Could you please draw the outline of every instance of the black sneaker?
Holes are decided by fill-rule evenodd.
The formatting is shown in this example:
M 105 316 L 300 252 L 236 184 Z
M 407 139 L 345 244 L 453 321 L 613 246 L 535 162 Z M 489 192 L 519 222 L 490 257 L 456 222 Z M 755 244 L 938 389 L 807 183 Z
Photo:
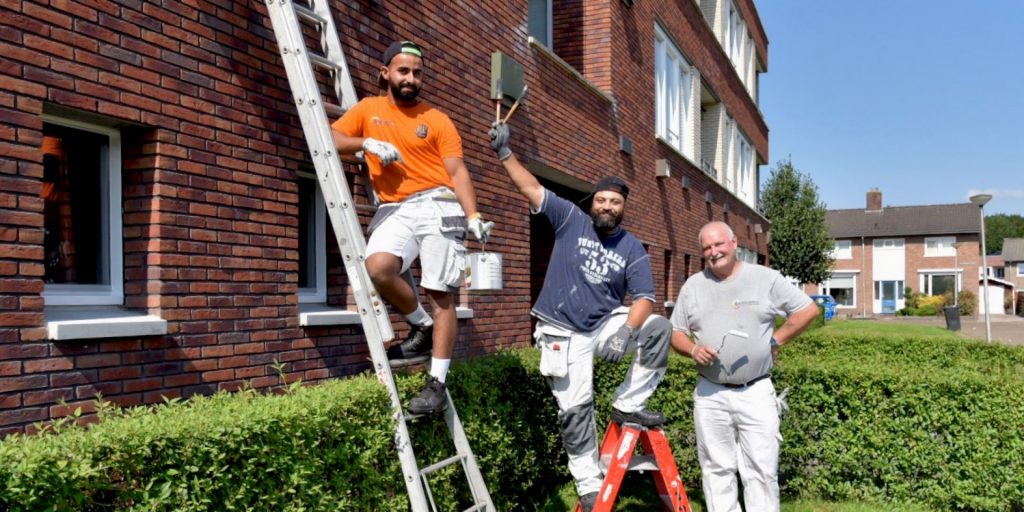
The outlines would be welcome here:
M 659 426 L 667 422 L 666 416 L 660 412 L 644 409 L 630 413 L 624 412 L 614 408 L 611 416 L 613 421 L 619 424 L 626 423 L 631 423 L 638 424 L 644 427 L 654 427 Z
M 597 500 L 598 494 L 597 492 L 592 492 L 579 497 L 580 506 L 584 512 L 591 512 L 595 505 Z
M 387 355 L 390 360 L 406 360 L 430 355 L 432 347 L 432 338 L 433 326 L 420 326 L 412 325 L 408 337 L 401 343 L 388 348 Z
M 446 385 L 433 376 L 428 377 L 426 387 L 415 397 L 409 402 L 408 411 L 412 414 L 431 414 L 443 411 L 447 408 L 446 389 Z

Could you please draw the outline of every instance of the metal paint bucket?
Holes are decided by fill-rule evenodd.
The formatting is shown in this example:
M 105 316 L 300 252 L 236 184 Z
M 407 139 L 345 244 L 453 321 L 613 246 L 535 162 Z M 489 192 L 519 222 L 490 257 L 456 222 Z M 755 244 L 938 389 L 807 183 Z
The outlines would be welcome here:
M 497 291 L 502 290 L 502 255 L 498 253 L 486 252 L 480 252 L 467 255 L 467 270 L 466 275 L 467 289 L 471 291 Z

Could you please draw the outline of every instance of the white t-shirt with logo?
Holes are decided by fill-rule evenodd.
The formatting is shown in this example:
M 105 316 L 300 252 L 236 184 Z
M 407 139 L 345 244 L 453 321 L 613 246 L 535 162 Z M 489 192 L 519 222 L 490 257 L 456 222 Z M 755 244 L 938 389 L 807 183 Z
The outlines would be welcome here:
M 778 271 L 751 263 L 739 263 L 740 267 L 735 275 L 725 280 L 718 279 L 709 268 L 690 277 L 681 288 L 671 319 L 674 330 L 693 336 L 698 344 L 717 350 L 718 358 L 712 365 L 697 365 L 699 373 L 708 380 L 718 383 L 743 384 L 769 373 L 772 365 L 770 342 L 774 329 L 774 321 L 777 315 L 787 316 L 808 306 L 813 302 L 804 292 L 783 277 Z

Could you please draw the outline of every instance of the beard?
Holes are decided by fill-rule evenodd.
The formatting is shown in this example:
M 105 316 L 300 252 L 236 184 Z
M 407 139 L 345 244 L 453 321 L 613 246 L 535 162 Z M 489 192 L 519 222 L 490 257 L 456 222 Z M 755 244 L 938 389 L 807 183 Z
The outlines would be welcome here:
M 393 83 L 389 85 L 392 96 L 395 98 L 404 101 L 412 101 L 416 99 L 420 91 L 420 88 L 411 84 L 406 84 L 407 87 L 411 88 L 411 92 L 403 92 L 402 85 L 397 85 Z
M 622 220 L 622 214 L 617 215 L 609 213 L 610 214 L 602 214 L 591 210 L 591 215 L 595 229 L 606 232 L 611 231 L 618 227 Z

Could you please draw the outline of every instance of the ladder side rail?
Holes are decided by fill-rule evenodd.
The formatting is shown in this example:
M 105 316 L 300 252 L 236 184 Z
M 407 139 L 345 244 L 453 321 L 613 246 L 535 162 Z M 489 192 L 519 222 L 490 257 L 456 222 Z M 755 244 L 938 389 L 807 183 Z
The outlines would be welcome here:
M 486 505 L 485 510 L 494 511 L 493 503 L 461 422 L 456 411 L 451 395 L 446 389 L 446 398 L 448 406 L 445 412 L 445 420 L 451 435 L 457 454 L 463 457 L 462 464 L 475 504 L 481 504 Z
M 644 452 L 653 456 L 658 469 L 652 472 L 651 476 L 662 500 L 664 509 L 669 512 L 692 512 L 688 499 L 685 486 L 681 480 L 675 460 L 668 440 L 661 428 L 655 428 L 647 431 L 641 438 Z
M 337 153 L 333 146 L 333 139 L 310 62 L 305 57 L 306 48 L 302 38 L 301 28 L 294 11 L 286 7 L 287 0 L 267 0 L 268 12 L 280 49 L 301 122 L 321 186 L 349 278 L 352 286 L 378 379 L 388 387 L 397 423 L 395 440 L 413 512 L 428 512 L 426 495 L 417 476 L 419 473 L 402 410 L 400 397 L 391 372 L 383 342 L 395 338 L 386 308 L 374 289 L 364 265 L 365 242 Z M 295 91 L 306 91 L 311 93 L 309 98 Z

